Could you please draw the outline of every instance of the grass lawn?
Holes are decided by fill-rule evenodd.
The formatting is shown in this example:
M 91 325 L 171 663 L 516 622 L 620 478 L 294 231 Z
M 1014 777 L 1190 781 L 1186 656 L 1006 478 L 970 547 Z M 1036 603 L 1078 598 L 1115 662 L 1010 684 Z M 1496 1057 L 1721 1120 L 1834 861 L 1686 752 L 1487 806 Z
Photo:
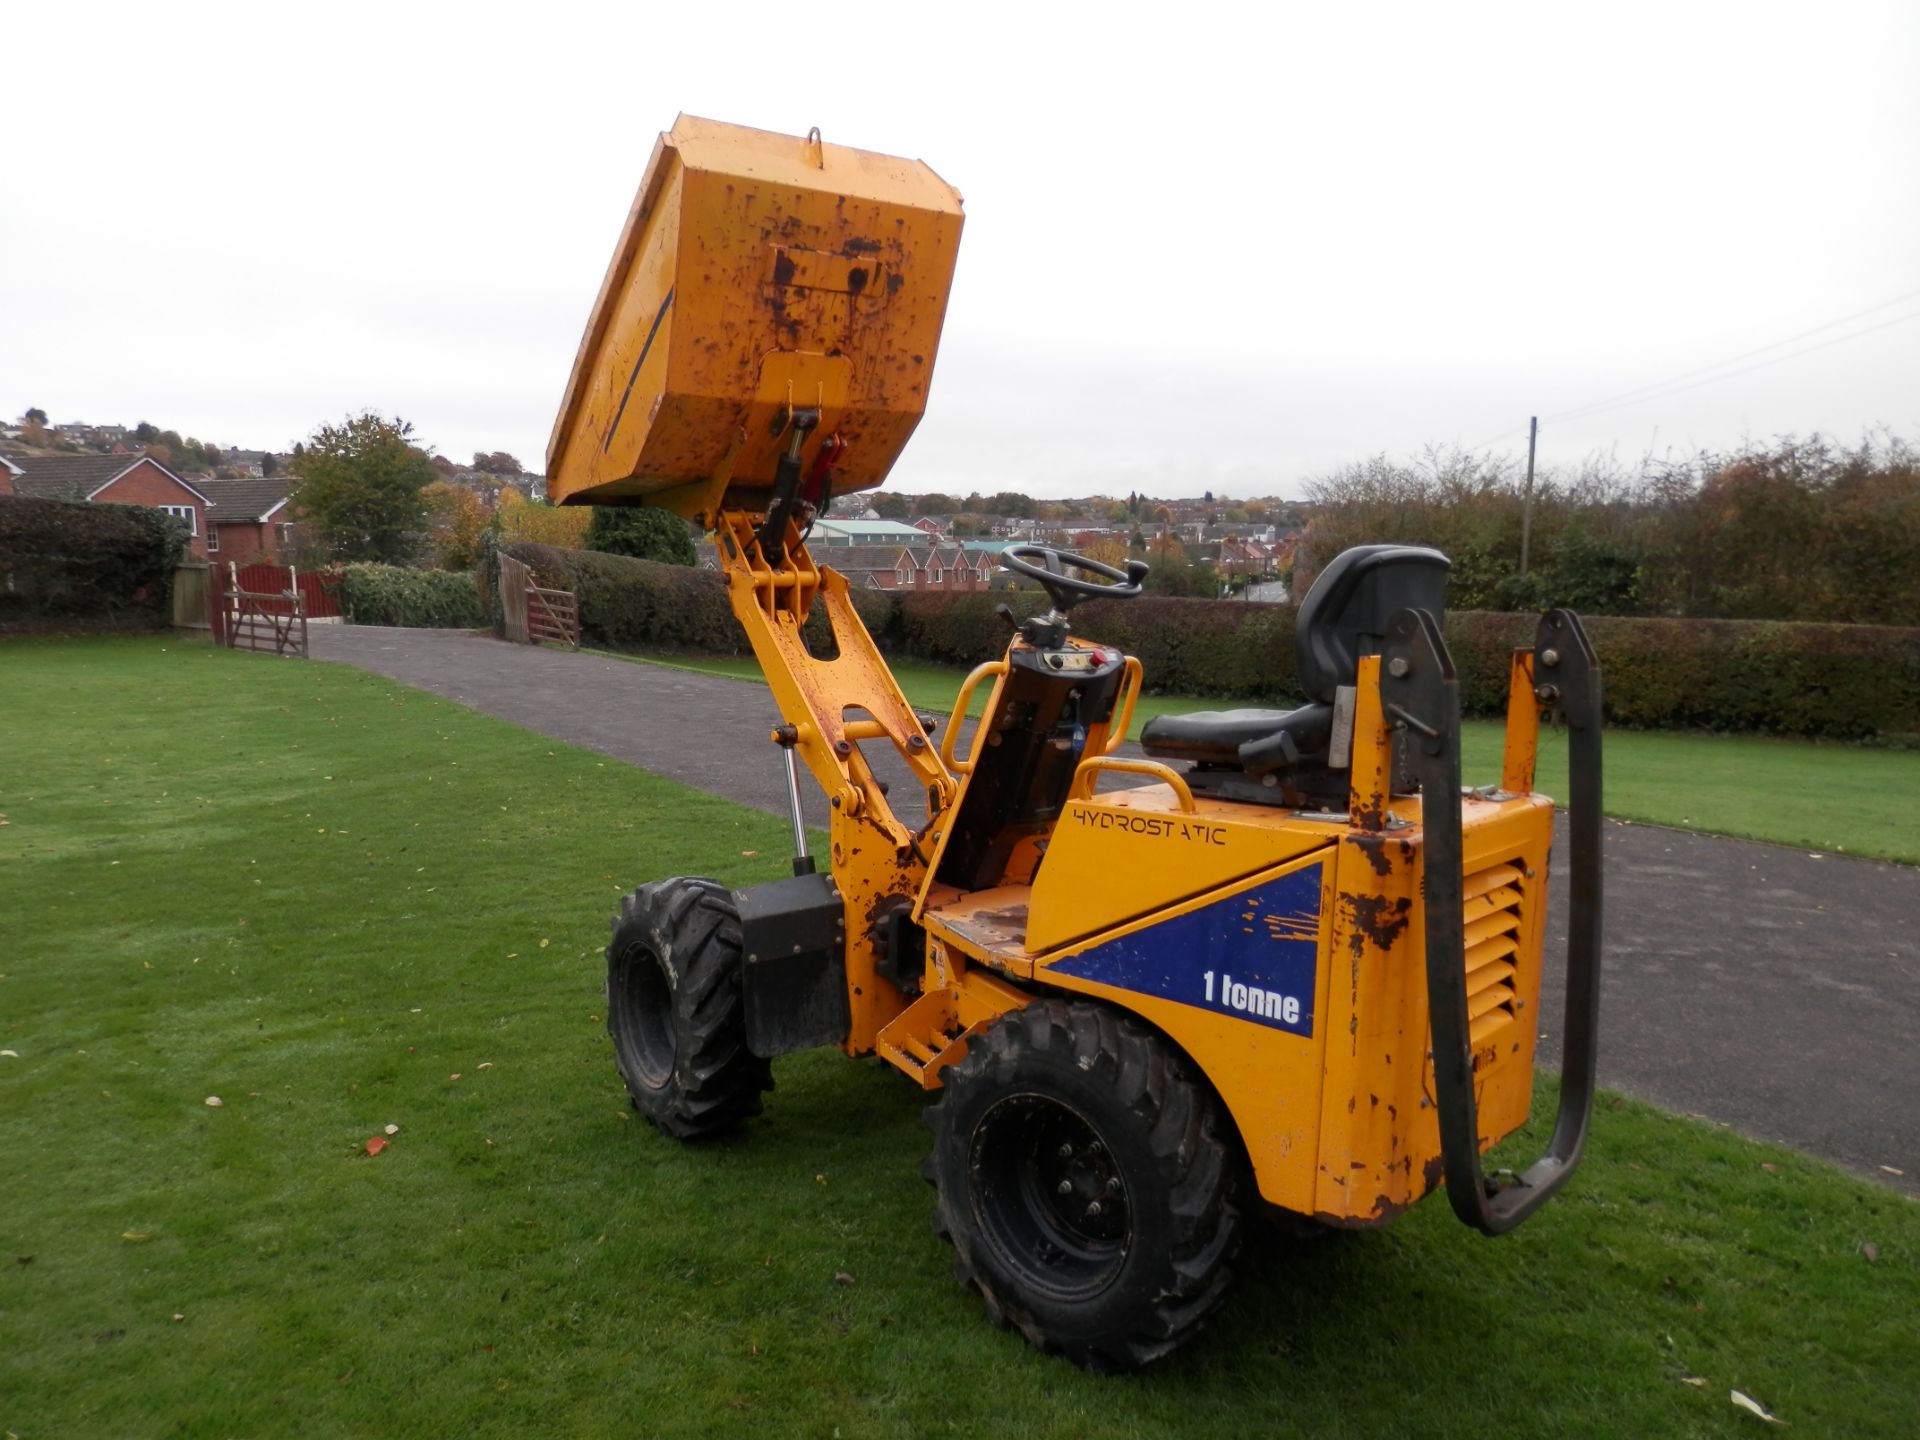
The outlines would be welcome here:
M 1737 1387 L 1808 1435 L 1910 1436 L 1919 1407 L 1920 1205 L 1813 1161 L 1615 1098 L 1603 1099 L 1587 1166 L 1563 1197 L 1509 1240 L 1478 1239 L 1436 1198 L 1384 1233 L 1256 1244 L 1230 1301 L 1198 1345 L 1141 1378 L 1093 1379 L 988 1327 L 928 1228 L 919 1094 L 880 1065 L 818 1052 L 778 1062 L 768 1113 L 737 1143 L 681 1148 L 631 1118 L 602 1027 L 600 947 L 619 892 L 669 872 L 751 882 L 784 872 L 784 824 L 356 671 L 153 639 L 0 645 L 0 815 L 0 1100 L 0 1433 L 18 1436 L 1023 1436 L 1739 1436 L 1761 1424 L 1728 1403 Z M 376 1158 L 362 1148 L 389 1123 L 401 1128 Z
M 1920 863 L 1920 830 L 1911 823 L 1911 797 L 1920 793 L 1920 753 L 1796 740 L 1690 733 L 1608 730 L 1606 740 L 1606 809 L 1615 818 L 1907 863 Z M 904 693 L 918 708 L 948 715 L 965 671 L 921 662 L 900 660 L 892 665 Z M 1498 780 L 1504 726 L 1495 721 L 1467 721 L 1463 727 L 1463 771 L 1469 784 Z M 621 657 L 758 681 L 762 675 L 752 657 Z M 1155 715 L 1257 703 L 1187 696 L 1147 695 L 1138 703 L 1132 738 Z M 1545 793 L 1566 797 L 1566 732 L 1544 731 L 1537 784 Z M 989 687 L 981 685 L 970 708 L 977 716 Z

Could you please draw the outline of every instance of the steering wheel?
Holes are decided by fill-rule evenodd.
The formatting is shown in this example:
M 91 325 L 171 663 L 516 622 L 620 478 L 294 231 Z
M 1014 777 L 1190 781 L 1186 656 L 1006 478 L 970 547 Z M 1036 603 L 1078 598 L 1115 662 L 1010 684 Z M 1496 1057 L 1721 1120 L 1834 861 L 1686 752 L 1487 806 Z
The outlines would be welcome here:
M 1032 543 L 1019 543 L 1002 550 L 1000 558 L 1003 567 L 1038 581 L 1052 599 L 1058 611 L 1063 614 L 1080 600 L 1090 598 L 1129 599 L 1142 594 L 1142 583 L 1151 568 L 1145 562 L 1129 560 L 1124 571 L 1091 558 Z M 1071 571 L 1104 578 L 1104 583 L 1067 572 Z

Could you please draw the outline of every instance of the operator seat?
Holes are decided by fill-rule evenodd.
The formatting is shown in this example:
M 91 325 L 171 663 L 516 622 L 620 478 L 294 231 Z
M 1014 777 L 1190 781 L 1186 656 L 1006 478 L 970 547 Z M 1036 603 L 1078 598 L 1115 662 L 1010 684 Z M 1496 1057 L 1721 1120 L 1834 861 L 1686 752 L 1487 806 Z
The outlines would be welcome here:
M 1240 709 L 1160 716 L 1148 723 L 1141 736 L 1145 753 L 1159 759 L 1192 762 L 1194 782 L 1225 772 L 1261 779 L 1291 771 L 1324 770 L 1338 689 L 1355 684 L 1360 657 L 1379 653 L 1388 622 L 1402 608 L 1419 608 L 1443 619 L 1446 575 L 1451 563 L 1440 551 L 1426 547 L 1379 544 L 1351 548 L 1338 555 L 1318 577 L 1298 610 L 1295 637 L 1296 673 L 1309 702 L 1292 710 Z

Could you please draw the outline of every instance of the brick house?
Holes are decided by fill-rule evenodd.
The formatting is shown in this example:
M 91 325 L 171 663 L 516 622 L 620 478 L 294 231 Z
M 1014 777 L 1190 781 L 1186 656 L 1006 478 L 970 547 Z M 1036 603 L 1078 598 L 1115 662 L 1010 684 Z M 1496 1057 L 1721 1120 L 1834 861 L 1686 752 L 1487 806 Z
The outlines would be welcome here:
M 899 593 L 982 590 L 993 588 L 998 567 L 998 546 L 922 546 L 891 544 L 828 545 L 815 554 L 816 561 L 843 574 L 852 588 Z M 710 571 L 719 567 L 712 544 L 703 542 L 696 547 L 697 565 Z
M 206 547 L 211 558 L 243 565 L 257 562 L 279 564 L 290 543 L 291 522 L 290 503 L 291 478 L 276 477 L 200 481 L 199 487 L 209 499 L 211 528 Z
M 190 527 L 190 553 L 196 558 L 207 558 L 207 496 L 148 456 L 79 455 L 23 458 L 0 471 L 0 492 L 28 497 L 86 503 L 126 504 L 164 510 L 183 520 Z

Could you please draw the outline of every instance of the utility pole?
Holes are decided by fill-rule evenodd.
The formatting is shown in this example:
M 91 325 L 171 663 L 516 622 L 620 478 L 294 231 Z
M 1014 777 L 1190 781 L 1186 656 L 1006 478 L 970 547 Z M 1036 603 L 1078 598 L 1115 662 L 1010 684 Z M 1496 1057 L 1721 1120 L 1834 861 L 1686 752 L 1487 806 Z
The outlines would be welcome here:
M 1525 487 L 1523 494 L 1523 511 L 1519 574 L 1523 578 L 1528 574 L 1529 558 L 1531 507 L 1535 473 L 1535 460 L 1538 430 L 1538 417 L 1530 417 L 1529 447 Z

